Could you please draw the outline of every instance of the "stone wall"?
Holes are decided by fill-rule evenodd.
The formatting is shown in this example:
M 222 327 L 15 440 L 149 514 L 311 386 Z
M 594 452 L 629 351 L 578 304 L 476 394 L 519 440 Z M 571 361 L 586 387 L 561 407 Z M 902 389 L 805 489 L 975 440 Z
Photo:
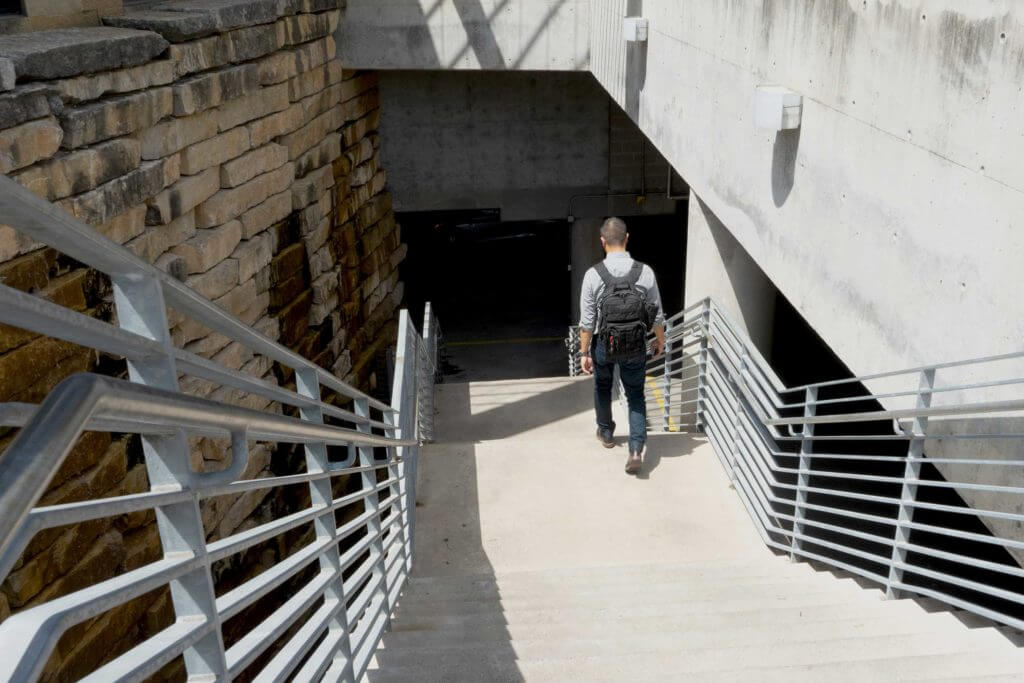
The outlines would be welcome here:
M 332 34 L 341 18 L 338 0 L 228 0 L 206 3 L 184 1 L 172 12 L 131 12 L 108 20 L 111 26 L 0 37 L 0 170 L 184 282 L 254 327 L 367 391 L 377 387 L 380 353 L 394 342 L 396 310 L 403 296 L 397 268 L 404 254 L 379 158 L 377 75 L 343 70 Z M 161 549 L 152 513 L 139 513 L 39 533 L 0 590 L 0 618 L 160 557 Z M 114 319 L 109 278 L 0 224 L 0 282 L 107 321 Z M 0 325 L 0 401 L 39 402 L 63 378 L 79 370 L 126 376 L 123 359 Z M 174 615 L 167 592 L 158 590 L 71 629 L 46 667 L 46 680 L 74 680 L 171 622 Z M 55 477 L 41 504 L 54 504 L 149 489 L 139 441 L 132 435 L 86 433 Z M 200 355 L 271 382 L 294 387 L 292 372 L 174 312 L 169 313 L 173 342 Z M 266 520 L 272 512 L 308 505 L 308 492 L 255 493 L 203 502 L 204 525 L 211 541 Z M 302 545 L 306 529 L 291 539 L 275 539 L 215 568 L 221 585 L 234 585 Z M 253 446 L 245 478 L 290 473 L 301 467 L 301 450 Z M 184 375 L 180 383 L 186 392 L 279 412 L 280 406 Z M 230 456 L 229 444 L 204 438 L 193 442 L 193 468 L 222 469 Z M 162 673 L 161 678 L 181 677 L 180 660 Z M 245 625 L 227 624 L 224 637 L 230 642 Z M 0 451 L 16 434 L 0 428 Z

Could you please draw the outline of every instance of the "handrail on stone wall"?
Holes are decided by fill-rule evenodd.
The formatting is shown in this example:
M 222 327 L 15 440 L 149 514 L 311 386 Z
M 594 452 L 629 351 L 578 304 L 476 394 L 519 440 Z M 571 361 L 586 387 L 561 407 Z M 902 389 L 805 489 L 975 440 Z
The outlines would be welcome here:
M 41 674 L 61 635 L 74 625 L 163 587 L 169 587 L 176 621 L 100 667 L 89 680 L 142 679 L 182 655 L 188 675 L 227 679 L 237 676 L 263 655 L 261 676 L 358 680 L 369 665 L 412 565 L 416 465 L 422 433 L 418 416 L 432 401 L 437 335 L 422 340 L 403 309 L 399 315 L 398 364 L 390 405 L 369 396 L 255 330 L 184 285 L 4 176 L 0 181 L 0 213 L 8 225 L 111 277 L 117 316 L 116 326 L 0 284 L 0 322 L 126 358 L 131 382 L 84 373 L 65 379 L 42 404 L 0 403 L 0 426 L 23 428 L 0 460 L 0 579 L 7 576 L 38 531 L 149 510 L 155 511 L 163 558 L 95 584 L 20 610 L 1 623 L 0 680 L 31 681 Z M 141 434 L 150 491 L 37 507 L 40 498 L 84 429 Z M 168 331 L 167 306 L 295 371 L 294 391 L 174 347 Z M 309 505 L 215 540 L 208 538 L 200 501 L 254 491 L 278 491 L 297 484 L 309 487 Z M 310 526 L 313 540 L 225 594 L 215 593 L 213 564 L 280 536 Z M 297 474 L 240 480 L 253 441 L 303 444 L 306 470 Z M 177 381 L 181 372 L 297 409 L 298 418 L 183 394 Z M 291 594 L 237 642 L 226 647 L 221 625 L 261 598 L 288 585 Z M 231 442 L 230 464 L 220 472 L 197 472 L 190 467 L 188 436 L 227 437 Z M 322 387 L 353 401 L 348 411 L 321 399 Z M 340 477 L 358 477 L 359 489 L 339 494 L 332 485 Z M 354 429 L 325 423 L 325 418 L 350 424 Z M 436 328 L 428 305 L 427 330 Z M 347 452 L 340 460 L 329 447 Z

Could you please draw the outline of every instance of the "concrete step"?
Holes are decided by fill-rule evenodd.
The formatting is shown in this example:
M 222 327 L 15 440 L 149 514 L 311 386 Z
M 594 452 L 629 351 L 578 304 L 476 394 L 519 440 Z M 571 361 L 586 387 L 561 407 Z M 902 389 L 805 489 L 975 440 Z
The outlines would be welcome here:
M 864 636 L 834 633 L 831 638 L 814 638 L 812 634 L 797 634 L 781 631 L 755 642 L 732 641 L 718 644 L 712 638 L 700 638 L 697 633 L 633 634 L 608 634 L 600 638 L 553 641 L 544 639 L 515 641 L 502 643 L 490 642 L 452 643 L 441 649 L 428 645 L 379 650 L 376 658 L 381 666 L 408 667 L 441 656 L 448 661 L 460 660 L 470 662 L 494 653 L 511 650 L 520 661 L 575 660 L 591 657 L 645 657 L 649 655 L 671 654 L 683 661 L 694 671 L 709 671 L 734 667 L 736 661 L 785 666 L 894 656 L 944 654 L 959 652 L 988 652 L 996 646 L 978 633 L 958 637 L 933 633 L 905 633 L 895 637 L 891 634 Z
M 876 650 L 865 652 L 863 648 L 845 649 L 841 644 L 832 650 L 819 651 L 819 643 L 796 651 L 796 658 L 787 661 L 785 656 L 794 654 L 793 649 L 785 647 L 744 651 L 736 650 L 599 656 L 534 660 L 518 659 L 511 650 L 469 660 L 433 658 L 408 667 L 374 665 L 367 675 L 367 680 L 376 683 L 412 681 L 427 683 L 437 681 L 714 681 L 724 683 L 788 683 L 796 681 L 842 683 L 873 681 L 941 680 L 956 677 L 965 677 L 972 681 L 981 676 L 1011 676 L 1024 670 L 1018 657 L 1011 657 L 1000 651 L 944 652 L 881 654 Z
M 772 581 L 818 581 L 823 585 L 850 578 L 845 575 L 817 572 L 805 565 L 778 564 L 773 561 L 725 568 L 721 571 L 708 570 L 676 569 L 669 567 L 660 567 L 656 569 L 636 569 L 629 566 L 560 574 L 533 572 L 500 576 L 486 575 L 479 576 L 415 578 L 410 580 L 408 593 L 414 597 L 429 593 L 441 595 L 500 594 L 504 595 L 526 594 L 534 590 L 574 588 L 589 586 L 638 586 L 670 583 L 731 584 Z
M 773 643 L 782 640 L 789 642 L 810 642 L 848 637 L 855 638 L 882 636 L 895 637 L 927 635 L 931 638 L 962 637 L 952 620 L 890 615 L 860 616 L 811 620 L 791 614 L 788 620 L 751 619 L 751 613 L 744 613 L 737 618 L 713 620 L 699 617 L 658 620 L 627 618 L 592 622 L 588 621 L 559 622 L 547 624 L 506 624 L 474 625 L 469 628 L 447 628 L 424 630 L 396 630 L 385 635 L 382 645 L 384 650 L 405 652 L 414 649 L 434 651 L 511 643 L 519 653 L 519 643 L 572 644 L 606 639 L 617 634 L 627 634 L 631 638 L 651 639 L 652 643 L 667 637 L 680 647 L 730 647 Z M 968 632 L 967 639 L 984 644 L 990 636 L 980 632 Z
M 561 582 L 539 583 L 530 587 L 521 585 L 517 588 L 468 586 L 462 590 L 452 587 L 437 589 L 418 587 L 403 594 L 401 602 L 402 607 L 418 608 L 442 604 L 453 604 L 471 602 L 499 602 L 507 609 L 538 602 L 553 601 L 558 604 L 591 600 L 599 602 L 611 599 L 632 597 L 642 599 L 656 596 L 675 597 L 705 597 L 709 599 L 734 595 L 740 592 L 762 596 L 787 595 L 796 592 L 810 592 L 862 597 L 863 589 L 850 579 L 825 582 L 810 582 L 791 577 L 769 576 L 733 581 L 682 579 L 671 581 L 650 582 L 640 577 L 632 581 L 594 582 L 568 584 Z
M 700 562 L 634 564 L 624 563 L 607 565 L 556 567 L 534 570 L 479 573 L 473 574 L 447 574 L 433 575 L 415 574 L 410 577 L 410 584 L 459 584 L 469 580 L 499 580 L 503 582 L 514 582 L 522 579 L 527 580 L 533 577 L 555 578 L 613 576 L 627 569 L 648 575 L 744 575 L 752 570 L 761 574 L 804 568 L 813 571 L 810 564 L 802 562 L 795 563 L 782 556 L 765 550 L 754 559 L 724 560 Z
M 782 606 L 804 606 L 808 607 L 869 599 L 847 591 L 840 587 L 809 587 L 794 583 L 786 583 L 755 590 L 734 586 L 717 589 L 701 588 L 681 590 L 674 587 L 641 591 L 606 592 L 596 591 L 576 594 L 556 593 L 535 595 L 521 599 L 500 600 L 489 598 L 480 599 L 400 602 L 398 613 L 404 616 L 415 616 L 449 614 L 472 614 L 499 611 L 510 613 L 564 609 L 574 607 L 627 610 L 648 606 L 673 606 L 677 609 L 690 609 L 709 612 Z
M 646 625 L 668 629 L 690 629 L 695 623 L 708 630 L 721 630 L 749 625 L 772 629 L 834 621 L 852 621 L 876 618 L 890 619 L 894 622 L 927 623 L 930 628 L 964 629 L 959 620 L 948 612 L 929 614 L 911 601 L 896 601 L 882 604 L 867 602 L 822 602 L 810 606 L 802 605 L 751 606 L 745 602 L 730 609 L 712 609 L 704 605 L 687 604 L 685 610 L 671 604 L 610 608 L 598 606 L 586 606 L 563 609 L 541 609 L 507 613 L 499 609 L 480 613 L 410 615 L 399 610 L 392 622 L 392 631 L 430 631 L 462 633 L 480 633 L 490 630 L 508 629 L 510 625 L 524 629 L 571 628 L 581 624 L 592 624 L 596 628 L 620 628 L 626 631 Z

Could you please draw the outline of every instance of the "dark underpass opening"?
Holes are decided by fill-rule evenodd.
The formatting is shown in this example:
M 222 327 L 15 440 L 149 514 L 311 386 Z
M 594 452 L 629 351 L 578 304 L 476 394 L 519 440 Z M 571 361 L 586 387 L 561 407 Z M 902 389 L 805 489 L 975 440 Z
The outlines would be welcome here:
M 573 265 L 573 224 L 566 220 L 502 222 L 497 210 L 404 213 L 398 216 L 409 252 L 402 274 L 406 284 L 406 302 L 414 320 L 420 319 L 425 301 L 431 301 L 442 327 L 446 357 L 445 375 L 449 381 L 482 381 L 568 376 L 569 370 L 565 339 L 570 325 L 576 325 L 572 268 L 588 268 L 603 257 L 598 249 Z M 627 218 L 631 236 L 630 250 L 635 257 L 650 264 L 657 272 L 667 312 L 673 312 L 681 306 L 683 267 L 685 260 L 685 224 L 675 215 Z

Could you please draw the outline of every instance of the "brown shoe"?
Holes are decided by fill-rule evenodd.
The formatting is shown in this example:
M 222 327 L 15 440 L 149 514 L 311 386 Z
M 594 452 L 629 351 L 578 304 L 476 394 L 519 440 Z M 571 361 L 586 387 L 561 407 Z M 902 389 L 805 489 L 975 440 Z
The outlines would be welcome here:
M 615 444 L 614 440 L 611 434 L 609 433 L 606 434 L 601 428 L 597 428 L 597 438 L 605 448 L 614 448 Z
M 640 452 L 631 452 L 628 458 L 625 468 L 625 472 L 628 474 L 638 474 L 642 467 L 642 457 Z

